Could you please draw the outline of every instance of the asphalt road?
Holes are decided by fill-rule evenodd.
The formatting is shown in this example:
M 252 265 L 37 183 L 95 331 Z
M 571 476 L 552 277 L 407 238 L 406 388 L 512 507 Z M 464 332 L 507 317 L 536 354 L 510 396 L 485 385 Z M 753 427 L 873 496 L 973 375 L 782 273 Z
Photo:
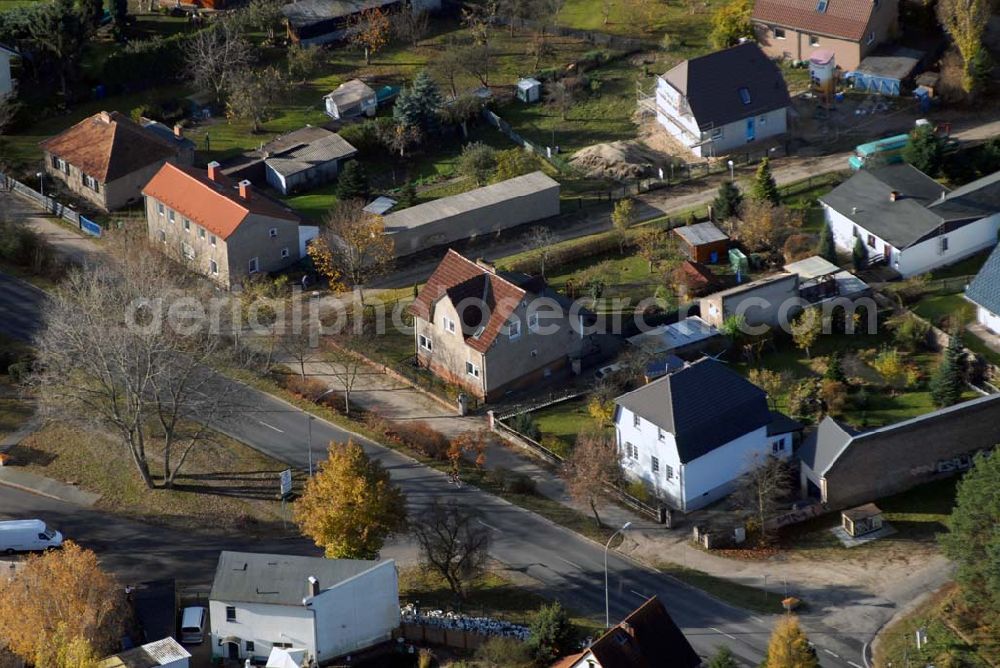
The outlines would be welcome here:
M 417 512 L 434 498 L 452 498 L 480 512 L 481 522 L 492 532 L 492 557 L 541 583 L 544 593 L 583 613 L 600 616 L 604 613 L 604 547 L 545 519 L 470 486 L 454 487 L 446 476 L 399 453 L 319 419 L 310 420 L 306 413 L 269 395 L 220 376 L 219 387 L 238 408 L 213 426 L 300 470 L 308 470 L 310 439 L 315 461 L 323 457 L 326 443 L 354 438 L 369 455 L 380 460 L 406 494 L 412 511 Z M 178 532 L 120 518 L 0 487 L 0 515 L 11 517 L 41 517 L 86 546 L 98 552 L 106 566 L 127 581 L 170 575 L 185 583 L 203 585 L 210 581 L 220 549 L 289 552 L 316 555 L 316 549 L 306 541 L 233 539 L 210 532 Z M 746 665 L 755 666 L 763 659 L 773 621 L 727 605 L 703 593 L 612 552 L 608 560 L 610 613 L 614 624 L 650 596 L 658 595 L 699 653 L 710 656 L 719 645 L 727 644 Z M 0 332 L 23 338 L 31 335 L 42 295 L 0 274 Z M 825 666 L 861 665 L 862 643 L 857 639 L 835 635 L 823 626 L 807 625 Z

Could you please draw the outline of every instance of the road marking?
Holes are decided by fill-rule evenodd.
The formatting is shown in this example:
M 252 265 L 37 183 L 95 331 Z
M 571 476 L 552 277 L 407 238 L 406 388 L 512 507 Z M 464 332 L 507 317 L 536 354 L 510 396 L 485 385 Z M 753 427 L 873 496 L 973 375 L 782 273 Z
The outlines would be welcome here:
M 489 529 L 498 533 L 502 533 L 502 531 L 495 527 L 482 521 L 483 520 L 476 520 L 483 526 Z
M 847 661 L 848 664 L 854 668 L 863 668 L 860 665 L 852 661 Z
M 630 592 L 644 600 L 649 600 L 650 597 L 642 593 L 638 592 L 634 590 L 630 590 Z
M 723 635 L 732 640 L 737 640 L 737 638 L 736 637 L 732 635 L 722 631 L 714 627 L 709 627 L 711 631 L 712 630 L 722 635 Z
M 280 429 L 274 426 L 260 420 L 257 421 L 262 425 L 271 429 L 279 433 L 285 433 Z
M 578 564 L 574 562 L 564 558 L 558 555 L 555 555 L 557 558 L 566 563 L 580 570 L 584 570 L 583 567 Z
M 765 624 L 765 621 L 761 618 L 756 616 L 752 616 L 751 618 L 758 623 L 763 624 Z
M 828 649 L 824 648 L 823 652 L 824 651 L 830 655 L 836 658 L 840 659 L 840 656 L 834 652 Z

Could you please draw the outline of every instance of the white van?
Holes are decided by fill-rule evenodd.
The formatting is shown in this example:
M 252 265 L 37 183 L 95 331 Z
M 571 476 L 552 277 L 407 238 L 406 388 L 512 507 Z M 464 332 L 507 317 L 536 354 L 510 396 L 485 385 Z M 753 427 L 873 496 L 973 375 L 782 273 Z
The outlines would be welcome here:
M 0 553 L 12 554 L 18 551 L 41 551 L 61 547 L 63 540 L 63 535 L 59 532 L 49 528 L 41 519 L 27 520 L 0 521 Z
M 207 617 L 207 609 L 204 607 L 185 607 L 182 612 L 182 617 L 180 639 L 181 643 L 186 644 L 200 644 L 203 642 Z

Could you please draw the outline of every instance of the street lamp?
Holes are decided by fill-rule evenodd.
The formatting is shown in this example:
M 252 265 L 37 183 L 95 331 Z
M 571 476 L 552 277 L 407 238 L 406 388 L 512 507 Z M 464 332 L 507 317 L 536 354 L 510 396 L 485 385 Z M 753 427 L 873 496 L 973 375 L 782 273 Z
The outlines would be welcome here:
M 608 575 L 608 553 L 611 542 L 617 535 L 627 530 L 632 525 L 631 521 L 625 523 L 622 527 L 611 535 L 608 540 L 605 548 L 604 557 L 605 581 L 606 624 L 606 628 L 610 628 L 609 598 Z
M 35 174 L 39 180 L 40 188 L 40 193 L 43 198 L 44 196 L 44 173 L 40 171 Z
M 730 159 L 727 163 L 731 174 L 731 181 L 734 181 L 734 161 Z

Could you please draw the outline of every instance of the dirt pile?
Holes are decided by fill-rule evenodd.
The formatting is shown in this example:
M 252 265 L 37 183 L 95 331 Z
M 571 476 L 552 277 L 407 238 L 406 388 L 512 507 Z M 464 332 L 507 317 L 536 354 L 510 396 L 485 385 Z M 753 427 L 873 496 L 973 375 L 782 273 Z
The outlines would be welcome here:
M 655 171 L 655 167 L 663 162 L 664 156 L 643 143 L 634 140 L 597 144 L 582 149 L 573 156 L 571 163 L 584 174 L 593 178 L 609 178 L 619 180 L 634 179 L 650 175 Z

